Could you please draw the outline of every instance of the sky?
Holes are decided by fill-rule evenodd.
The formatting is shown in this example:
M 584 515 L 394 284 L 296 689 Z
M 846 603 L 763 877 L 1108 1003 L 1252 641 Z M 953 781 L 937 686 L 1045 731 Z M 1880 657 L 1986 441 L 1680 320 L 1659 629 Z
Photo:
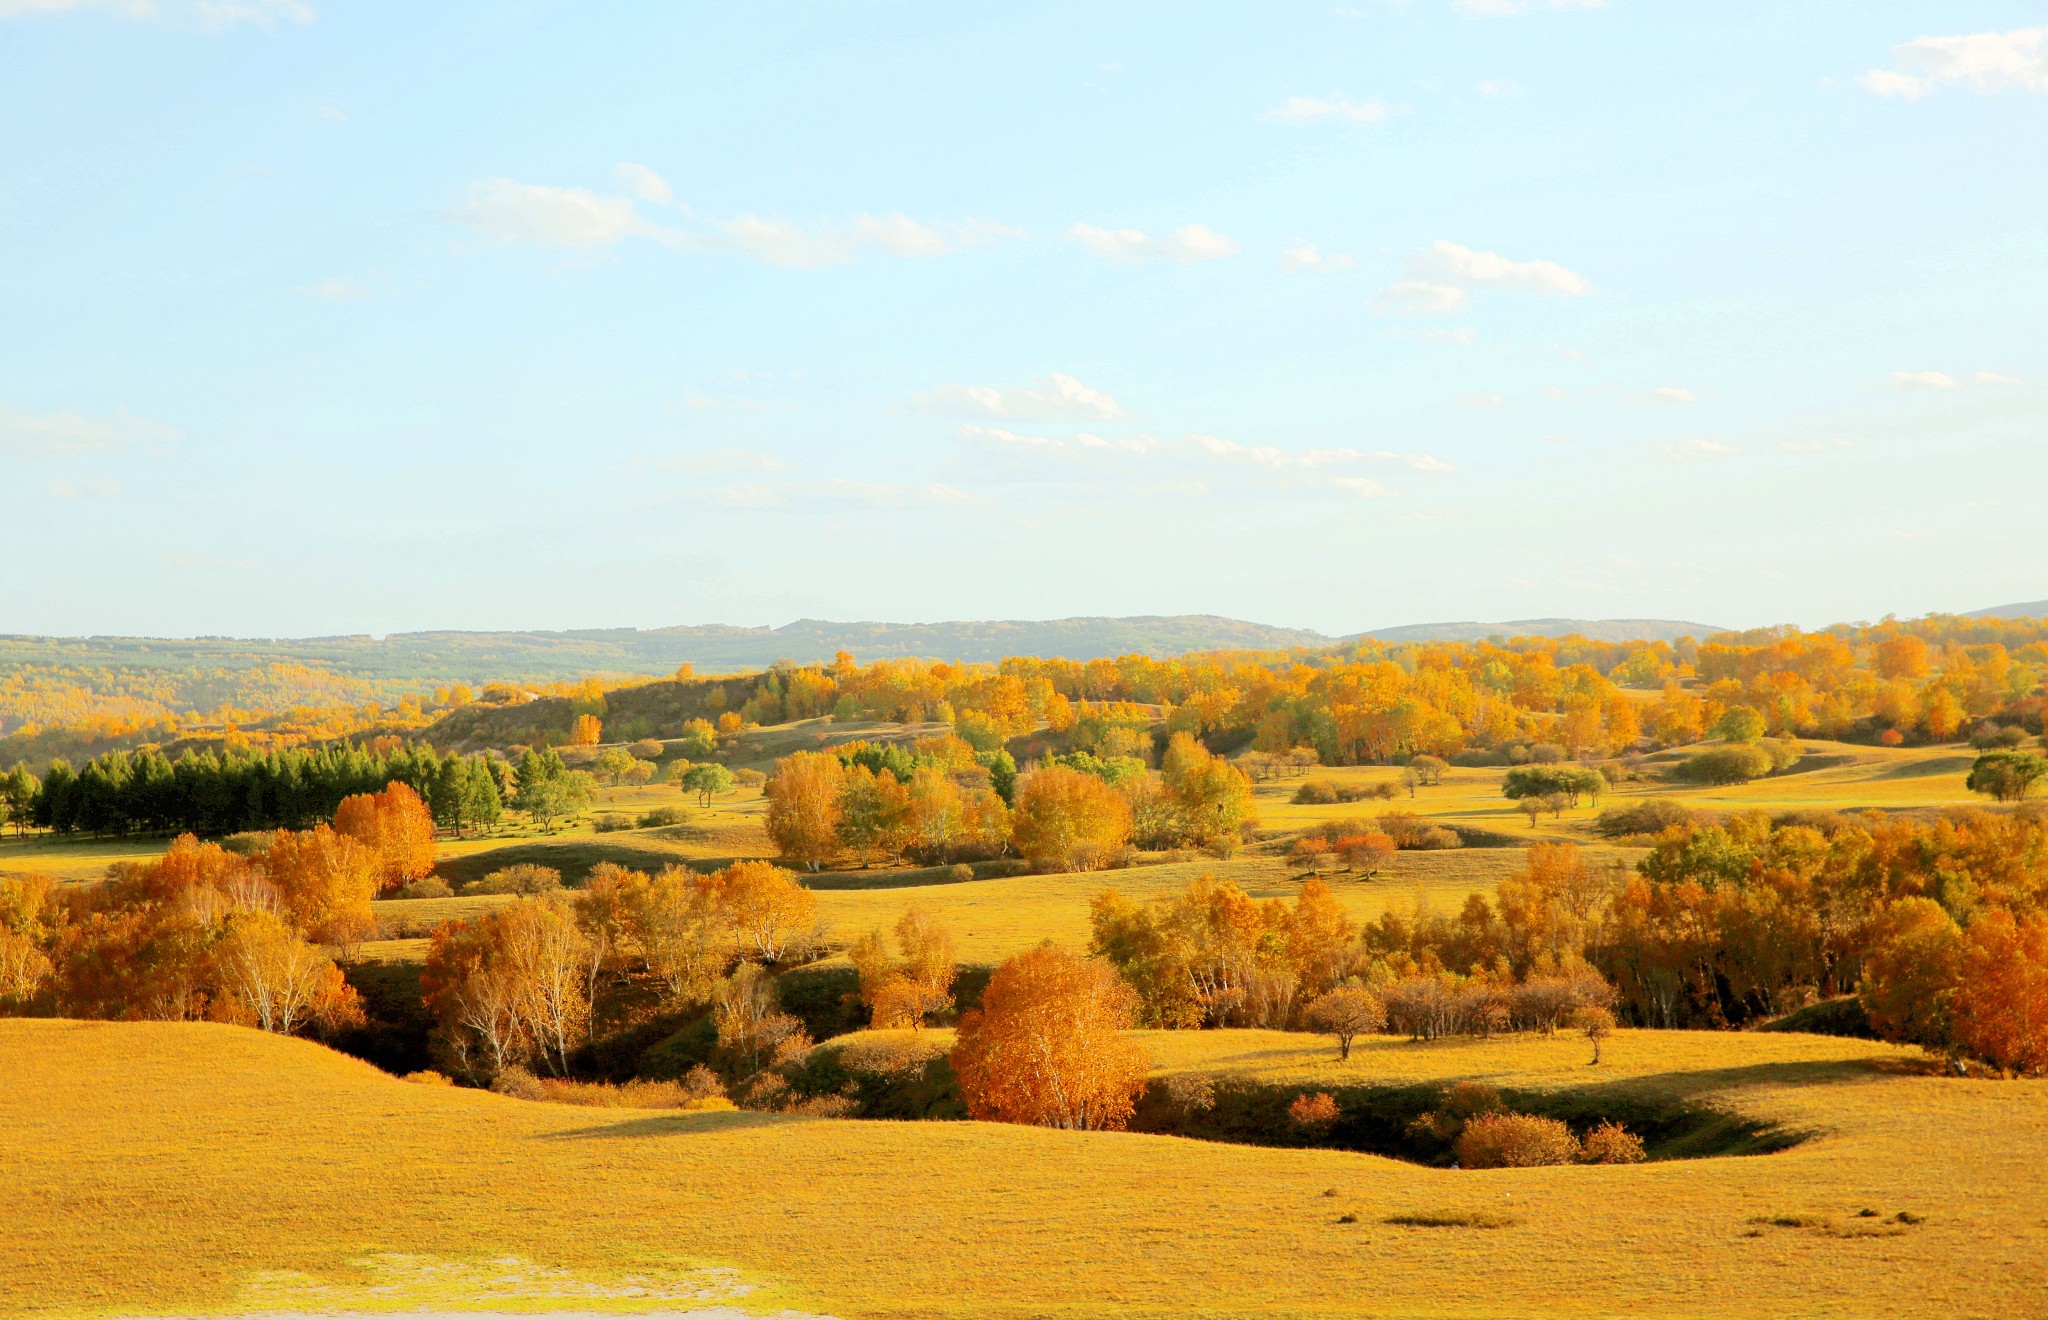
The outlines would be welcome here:
M 1908 616 L 2048 597 L 2048 561 L 2033 547 L 2048 492 L 2048 34 L 2039 0 L 1352 0 L 1342 5 L 754 0 L 746 5 L 344 0 L 0 0 L 0 633 L 288 636 L 368 632 L 1212 613 L 1339 634 L 1420 621 L 1558 616 L 1682 618 L 1728 628 Z

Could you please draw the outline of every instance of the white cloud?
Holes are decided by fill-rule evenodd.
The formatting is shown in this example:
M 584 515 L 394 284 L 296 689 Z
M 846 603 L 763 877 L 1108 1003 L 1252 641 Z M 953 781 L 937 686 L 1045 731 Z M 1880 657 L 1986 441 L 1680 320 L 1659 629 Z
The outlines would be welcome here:
M 843 478 L 830 478 L 823 481 L 779 484 L 757 483 L 728 485 L 709 492 L 711 498 L 730 507 L 746 509 L 780 509 L 799 503 L 890 508 L 923 507 L 945 509 L 980 508 L 991 506 L 992 500 L 942 483 L 879 483 Z
M 1467 17 L 1515 17 L 1541 10 L 1580 10 L 1604 8 L 1607 0 L 1454 0 L 1453 9 Z
M 1589 292 L 1592 286 L 1583 277 L 1554 262 L 1543 260 L 1520 261 L 1440 240 L 1411 260 L 1410 272 L 1419 278 L 1434 278 L 1464 286 L 1473 285 L 1522 292 L 1576 296 Z
M 494 178 L 471 184 L 468 201 L 453 213 L 453 218 L 479 229 L 499 242 L 571 247 L 606 246 L 635 235 L 669 241 L 682 240 L 685 236 L 642 220 L 630 198 L 601 195 L 582 188 L 527 184 L 504 178 Z
M 643 200 L 659 204 L 667 204 L 673 201 L 673 191 L 665 179 L 654 170 L 644 165 L 632 162 L 619 162 L 614 172 L 628 192 Z
M 1127 454 L 1142 457 L 1167 447 L 1166 443 L 1147 433 L 1136 433 L 1107 437 L 1082 431 L 1068 437 L 1055 437 L 1022 434 L 1003 428 L 964 424 L 958 429 L 961 438 L 980 441 L 997 452 L 1022 452 L 1048 454 Z
M 1302 450 L 1290 451 L 1267 445 L 1248 446 L 1212 435 L 1190 434 L 1187 439 L 1200 449 L 1210 454 L 1273 469 L 1314 468 L 1359 462 L 1367 456 L 1360 451 L 1348 448 Z
M 67 411 L 39 415 L 21 411 L 0 401 L 0 458 L 34 458 L 60 454 L 105 453 L 131 446 L 170 442 L 182 435 L 178 430 L 141 419 L 121 408 L 110 420 L 89 419 Z
M 1451 344 L 1468 346 L 1476 342 L 1478 337 L 1476 329 L 1469 327 L 1453 329 L 1388 330 L 1384 336 L 1389 339 Z
M 303 24 L 315 21 L 315 11 L 302 0 L 200 0 L 188 8 L 175 2 L 170 7 L 174 16 L 188 16 L 204 27 L 219 30 L 247 23 L 270 30 L 280 19 Z M 105 10 L 140 22 L 165 16 L 155 0 L 0 0 L 0 20 L 87 10 Z
M 757 451 L 741 449 L 720 449 L 688 454 L 673 455 L 659 461 L 659 467 L 664 471 L 692 475 L 730 474 L 744 472 L 773 472 L 785 470 L 788 465 L 778 457 Z
M 1687 438 L 1658 445 L 1659 452 L 1669 461 L 1692 461 L 1716 459 L 1738 454 L 1739 449 L 1719 442 L 1702 438 Z
M 1382 484 L 1367 478 L 1338 476 L 1329 478 L 1328 483 L 1331 487 L 1348 494 L 1365 498 L 1388 498 L 1394 493 Z
M 56 479 L 48 482 L 47 489 L 52 497 L 66 501 L 109 498 L 119 493 L 120 486 L 112 480 L 98 479 L 76 482 L 66 479 Z
M 1292 97 L 1259 115 L 1259 120 L 1267 122 L 1297 122 L 1338 119 L 1362 123 L 1375 123 L 1402 111 L 1397 107 L 1391 107 L 1376 98 L 1361 102 L 1353 100 L 1340 92 L 1326 97 Z
M 1520 95 L 1527 89 L 1513 78 L 1483 81 L 1477 85 L 1477 91 L 1483 97 L 1491 99 L 1501 99 Z
M 1972 379 L 1977 383 L 2019 386 L 2024 386 L 2027 382 L 2022 378 L 2002 373 L 1981 370 L 1973 373 Z
M 1283 250 L 1281 261 L 1283 271 L 1290 273 L 1299 270 L 1312 270 L 1328 273 L 1352 269 L 1357 265 L 1352 255 L 1342 253 L 1322 254 L 1316 245 L 1308 243 L 1299 243 Z
M 471 184 L 469 199 L 451 215 L 502 242 L 578 248 L 605 247 L 633 237 L 644 237 L 678 251 L 733 251 L 784 268 L 813 269 L 852 262 L 871 250 L 906 256 L 937 256 L 981 246 L 1003 237 L 1025 238 L 1023 231 L 987 221 L 969 220 L 961 224 L 925 225 L 897 212 L 885 216 L 857 215 L 846 225 L 803 226 L 790 221 L 744 214 L 706 230 L 686 230 L 654 224 L 640 215 L 631 196 L 599 194 L 583 188 L 526 184 L 498 177 Z M 652 200 L 669 187 L 654 171 L 626 163 L 619 168 L 637 196 Z
M 246 23 L 269 29 L 280 19 L 303 24 L 312 23 L 316 17 L 313 8 L 301 0 L 223 0 L 217 3 L 201 0 L 197 7 L 202 22 L 211 27 L 224 28 Z
M 1083 422 L 1121 419 L 1127 414 L 1112 395 L 1085 385 L 1071 376 L 1055 372 L 1032 388 L 1009 388 L 952 384 L 913 397 L 919 411 L 948 415 L 966 415 L 1013 420 Z
M 1445 315 L 1459 310 L 1468 298 L 1468 289 L 1476 287 L 1527 293 L 1575 296 L 1589 292 L 1592 286 L 1584 277 L 1554 262 L 1543 260 L 1518 261 L 1441 239 L 1409 259 L 1404 278 L 1385 289 L 1374 302 L 1374 310 L 1386 314 Z
M 1417 471 L 1436 473 L 1449 473 L 1456 470 L 1452 465 L 1426 453 L 1417 452 L 1399 453 L 1388 451 L 1372 451 L 1368 456 L 1376 460 L 1397 463 Z
M 1468 298 L 1466 290 L 1455 285 L 1421 280 L 1401 280 L 1383 290 L 1372 302 L 1373 310 L 1381 314 L 1412 315 L 1449 315 L 1462 309 Z
M 1944 37 L 1924 37 L 1893 47 L 1895 69 L 1867 71 L 1858 81 L 1867 90 L 1877 95 L 1918 101 L 1941 85 L 1962 85 L 1982 95 L 2012 90 L 2048 93 L 2048 26 L 2003 31 Z
M 1938 371 L 1894 371 L 1891 377 L 1894 387 L 1903 390 L 1921 389 L 1938 390 L 1948 390 L 1956 388 L 1958 383 L 1952 375 Z
M 1502 407 L 1506 400 L 1500 394 L 1493 392 L 1478 392 L 1458 396 L 1456 402 L 1462 406 L 1481 409 Z
M 1236 241 L 1198 224 L 1186 225 L 1161 238 L 1155 239 L 1136 229 L 1109 229 L 1077 222 L 1069 232 L 1070 238 L 1100 255 L 1114 259 L 1137 260 L 1157 257 L 1185 263 L 1216 259 L 1236 255 L 1242 249 Z
M 296 295 L 326 300 L 341 301 L 365 300 L 371 296 L 370 291 L 354 281 L 343 278 L 332 278 L 290 291 Z
M 1653 387 L 1648 393 L 1648 401 L 1654 403 L 1692 403 L 1697 401 L 1694 393 L 1687 388 L 1674 386 Z

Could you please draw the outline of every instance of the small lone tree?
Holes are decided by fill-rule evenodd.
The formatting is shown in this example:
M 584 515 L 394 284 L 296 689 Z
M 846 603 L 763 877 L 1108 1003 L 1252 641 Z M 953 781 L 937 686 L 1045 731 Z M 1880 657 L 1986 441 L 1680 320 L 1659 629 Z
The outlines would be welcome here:
M 1613 1034 L 1616 1024 L 1612 1012 L 1604 1007 L 1596 1005 L 1583 1005 L 1573 1012 L 1571 1022 L 1574 1028 L 1582 1032 L 1587 1040 L 1592 1044 L 1594 1053 L 1589 1066 L 1600 1065 L 1602 1043 Z
M 1335 1036 L 1339 1045 L 1341 1060 L 1347 1060 L 1355 1037 L 1379 1031 L 1386 1023 L 1386 1013 L 1382 1000 L 1356 983 L 1337 987 L 1311 1002 L 1306 1011 L 1309 1022 L 1325 1034 Z
M 1966 787 L 1971 791 L 1991 796 L 2000 802 L 2025 800 L 2036 782 L 2048 773 L 2048 760 L 2036 754 L 2011 750 L 1990 751 L 1976 759 L 1966 780 Z
M 1319 1135 L 1328 1131 L 1340 1115 L 1339 1105 L 1329 1093 L 1319 1093 L 1299 1095 L 1289 1106 L 1289 1117 L 1298 1125 Z

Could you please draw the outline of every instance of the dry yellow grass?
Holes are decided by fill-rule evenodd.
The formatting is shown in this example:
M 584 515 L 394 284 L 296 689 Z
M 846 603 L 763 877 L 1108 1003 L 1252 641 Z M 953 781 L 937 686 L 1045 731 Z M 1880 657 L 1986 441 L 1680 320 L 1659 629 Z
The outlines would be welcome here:
M 1890 1070 L 1899 1052 L 1854 1042 L 1746 1035 L 1624 1033 L 1611 1044 L 1614 1074 L 1705 1087 L 1724 1102 L 1824 1134 L 1782 1155 L 1633 1166 L 1450 1172 L 1339 1152 L 1257 1149 L 1134 1135 L 1076 1134 L 978 1124 L 863 1123 L 750 1115 L 624 1115 L 402 1083 L 311 1044 L 218 1026 L 0 1021 L 0 1312 L 16 1317 L 222 1312 L 310 1296 L 370 1311 L 456 1300 L 449 1290 L 373 1293 L 359 1263 L 392 1254 L 469 1264 L 510 1256 L 589 1280 L 655 1270 L 687 1287 L 697 1267 L 726 1266 L 764 1287 L 742 1302 L 750 1310 L 788 1305 L 844 1317 L 1527 1316 L 2013 1316 L 2048 1310 L 2048 1200 L 2036 1168 L 2048 1140 L 2048 1084 L 1955 1081 Z M 1559 1039 L 1417 1048 L 1376 1044 L 1352 1067 L 1410 1076 L 1551 1078 L 1579 1067 L 1581 1043 Z M 1151 1039 L 1169 1063 L 1314 1079 L 1327 1069 L 1309 1039 L 1209 1032 Z M 1390 1215 L 1454 1216 L 1504 1214 L 1513 1225 L 1491 1230 L 1390 1226 Z M 597 1297 L 578 1309 L 655 1309 L 654 1298 Z M 1911 1227 L 1854 1217 L 1864 1207 L 1926 1217 Z M 278 1270 L 310 1276 L 293 1289 Z

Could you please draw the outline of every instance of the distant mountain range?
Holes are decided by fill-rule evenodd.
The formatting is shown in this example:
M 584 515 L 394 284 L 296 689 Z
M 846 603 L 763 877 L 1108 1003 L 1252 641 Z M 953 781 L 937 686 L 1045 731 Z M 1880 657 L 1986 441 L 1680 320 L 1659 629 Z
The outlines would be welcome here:
M 1492 637 L 1514 637 L 1529 636 L 1560 637 L 1577 634 L 1599 642 L 1658 640 L 1671 642 L 1688 635 L 1698 639 L 1726 630 L 1717 626 L 1685 621 L 1650 619 L 1609 619 L 1540 618 L 1496 622 L 1452 622 L 1412 625 L 1374 630 L 1362 635 L 1383 642 L 1479 641 Z
M 44 667 L 233 674 L 280 663 L 308 664 L 375 684 L 476 683 L 497 679 L 555 680 L 597 673 L 667 675 L 686 662 L 707 673 L 757 669 L 782 659 L 802 663 L 828 662 L 842 649 L 864 662 L 905 656 L 988 663 L 1010 656 L 1053 656 L 1082 660 L 1136 653 L 1162 658 L 1211 649 L 1273 651 L 1338 646 L 1362 636 L 1391 643 L 1577 633 L 1608 641 L 1709 635 L 1718 628 L 1682 621 L 1550 619 L 1417 625 L 1343 637 L 1206 615 L 1180 615 L 902 624 L 802 619 L 778 628 L 722 625 L 518 632 L 444 631 L 281 639 L 0 636 L 0 674 Z
M 2002 618 L 2037 618 L 2048 617 L 2048 599 L 2030 602 L 2016 603 L 1972 611 L 1959 616 L 1971 619 Z

